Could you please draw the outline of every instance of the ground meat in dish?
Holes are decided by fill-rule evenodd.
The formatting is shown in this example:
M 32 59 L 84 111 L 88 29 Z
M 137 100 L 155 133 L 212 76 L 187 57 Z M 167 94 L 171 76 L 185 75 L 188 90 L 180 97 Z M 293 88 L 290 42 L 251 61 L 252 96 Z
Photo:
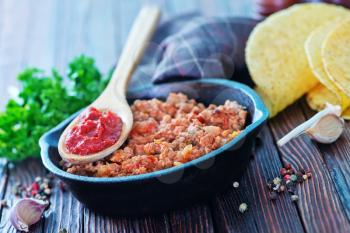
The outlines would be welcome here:
M 207 107 L 181 93 L 171 93 L 165 102 L 157 99 L 147 100 L 136 100 L 131 107 L 134 115 L 134 125 L 127 141 L 122 148 L 103 160 L 96 162 L 80 165 L 63 164 L 63 167 L 67 172 L 86 176 L 103 177 L 128 176 L 147 173 L 183 164 L 210 152 L 220 147 L 238 135 L 244 127 L 246 119 L 247 112 L 244 108 L 236 102 L 227 100 L 223 105 L 218 105 L 211 104 Z

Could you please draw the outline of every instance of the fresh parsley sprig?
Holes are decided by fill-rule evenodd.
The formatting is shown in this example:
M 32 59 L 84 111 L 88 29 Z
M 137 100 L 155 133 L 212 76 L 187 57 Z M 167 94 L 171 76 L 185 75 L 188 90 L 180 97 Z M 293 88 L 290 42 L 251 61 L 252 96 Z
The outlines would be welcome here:
M 57 70 L 53 69 L 50 75 L 46 75 L 43 71 L 35 68 L 26 69 L 17 76 L 22 85 L 22 89 L 19 94 L 18 98 L 9 100 L 6 106 L 5 111 L 0 113 L 0 157 L 4 157 L 12 161 L 17 161 L 22 160 L 28 157 L 38 157 L 40 152 L 38 142 L 41 135 L 78 110 L 86 106 L 97 98 L 108 82 L 109 77 L 103 77 L 96 67 L 93 59 L 82 55 L 74 59 L 69 65 L 68 75 L 66 80 L 61 76 Z

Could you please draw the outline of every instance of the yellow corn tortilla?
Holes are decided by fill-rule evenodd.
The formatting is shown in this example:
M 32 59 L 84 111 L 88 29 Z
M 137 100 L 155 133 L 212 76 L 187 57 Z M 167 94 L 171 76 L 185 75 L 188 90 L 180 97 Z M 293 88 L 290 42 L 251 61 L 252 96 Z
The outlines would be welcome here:
M 346 109 L 346 110 L 342 112 L 342 117 L 346 120 L 350 120 L 350 108 Z
M 326 102 L 330 102 L 329 98 L 331 98 L 331 102 L 334 104 L 335 103 L 341 106 L 343 110 L 350 106 L 350 98 L 346 96 L 342 90 L 338 88 L 334 81 L 329 78 L 325 70 L 323 65 L 322 56 L 321 52 L 322 46 L 327 36 L 334 29 L 337 24 L 345 19 L 341 18 L 336 20 L 328 22 L 321 26 L 316 29 L 310 34 L 305 43 L 305 50 L 310 67 L 313 73 L 318 80 L 323 84 L 322 88 L 318 86 L 312 89 L 312 93 L 308 94 L 307 101 L 311 108 L 320 111 L 325 107 Z M 331 93 L 325 94 L 324 88 L 327 88 Z M 314 93 L 318 91 L 321 93 Z M 329 96 L 332 94 L 332 97 Z
M 335 95 L 328 89 L 321 84 L 317 85 L 317 86 L 310 90 L 306 96 L 306 101 L 310 108 L 316 111 L 320 111 L 324 109 L 325 105 L 327 102 L 334 105 L 340 105 L 339 101 Z M 346 120 L 350 120 L 350 107 L 349 107 L 342 112 L 342 117 Z
M 329 76 L 334 82 L 346 95 L 350 97 L 350 19 L 348 19 L 343 21 L 336 26 L 333 31 L 329 33 L 323 45 L 322 50 L 323 63 L 326 71 Z
M 311 32 L 326 22 L 333 20 L 339 17 L 344 17 L 350 14 L 349 11 L 342 7 L 323 3 L 306 3 L 304 4 L 298 4 L 270 16 L 264 21 L 255 27 L 248 40 L 246 50 L 246 60 L 248 68 L 253 80 L 261 93 L 265 93 L 262 97 L 270 106 L 270 116 L 272 117 L 306 93 L 319 83 L 310 69 L 304 49 L 305 42 Z
M 327 102 L 333 105 L 340 105 L 340 102 L 337 96 L 332 92 L 324 86 L 322 84 L 318 84 L 317 86 L 313 88 L 307 93 L 306 98 L 307 103 L 311 109 L 315 110 L 316 111 L 320 111 L 324 109 L 326 105 Z

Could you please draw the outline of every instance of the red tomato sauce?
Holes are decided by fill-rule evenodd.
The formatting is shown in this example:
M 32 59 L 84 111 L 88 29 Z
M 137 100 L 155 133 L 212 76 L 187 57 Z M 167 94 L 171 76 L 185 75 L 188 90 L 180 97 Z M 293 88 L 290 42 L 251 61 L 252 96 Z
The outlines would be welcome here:
M 100 111 L 94 107 L 90 107 L 82 113 L 78 122 L 75 126 L 73 126 L 66 136 L 65 145 L 68 151 L 68 152 L 80 155 L 86 155 L 96 153 L 105 149 L 111 146 L 116 143 L 119 138 L 121 134 L 122 128 L 123 123 L 120 117 L 114 113 L 110 111 Z

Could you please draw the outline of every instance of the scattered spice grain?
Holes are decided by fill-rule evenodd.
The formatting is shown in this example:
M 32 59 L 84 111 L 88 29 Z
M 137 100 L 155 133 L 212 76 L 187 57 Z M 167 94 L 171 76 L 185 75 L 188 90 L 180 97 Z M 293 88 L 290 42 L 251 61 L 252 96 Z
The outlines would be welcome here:
M 271 200 L 276 200 L 277 198 L 277 192 L 276 191 L 272 191 L 271 193 L 270 191 L 270 197 L 269 195 L 270 199 Z
M 308 178 L 311 178 L 312 175 L 310 171 L 309 171 L 307 172 L 306 173 L 306 174 Z
M 271 180 L 272 181 L 267 182 L 267 187 L 269 191 L 269 196 L 270 200 L 274 200 L 277 199 L 278 194 L 284 192 L 286 189 L 291 196 L 291 200 L 294 202 L 299 200 L 299 196 L 296 194 L 297 184 L 301 184 L 302 183 L 311 177 L 311 173 L 309 170 L 305 171 L 306 170 L 302 168 L 297 171 L 293 168 L 291 164 L 286 164 L 285 166 L 280 169 L 280 175 Z
M 299 200 L 299 196 L 294 194 L 295 195 L 291 195 L 291 199 L 294 203 L 295 202 Z
M 246 212 L 248 208 L 248 205 L 245 203 L 241 203 L 239 207 L 239 211 L 242 213 Z
M 308 178 L 308 176 L 304 174 L 303 177 L 304 180 L 307 180 Z
M 18 197 L 21 198 L 27 197 L 28 198 L 33 198 L 44 201 L 49 201 L 50 196 L 52 191 L 51 191 L 53 183 L 52 181 L 53 177 L 52 175 L 48 175 L 45 177 L 36 177 L 32 183 L 28 186 L 24 186 L 22 183 L 18 182 L 15 185 L 13 189 L 13 194 Z
M 296 182 L 297 180 L 297 176 L 293 174 L 293 175 L 290 176 L 290 180 L 293 182 Z

